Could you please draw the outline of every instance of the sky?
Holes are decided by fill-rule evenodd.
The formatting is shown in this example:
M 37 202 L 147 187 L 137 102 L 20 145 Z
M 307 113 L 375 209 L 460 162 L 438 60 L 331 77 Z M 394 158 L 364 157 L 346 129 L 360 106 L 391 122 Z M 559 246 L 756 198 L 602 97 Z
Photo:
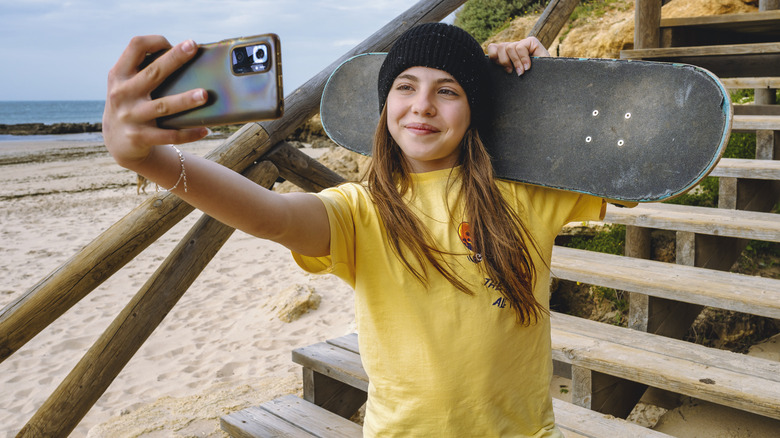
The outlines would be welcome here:
M 105 100 L 107 72 L 114 64 L 132 37 L 136 35 L 161 34 L 174 44 L 190 38 L 199 43 L 213 42 L 233 37 L 277 33 L 281 39 L 285 95 L 289 93 L 404 11 L 415 4 L 417 0 L 126 0 L 0 0 L 0 100 Z M 452 22 L 452 15 L 444 21 Z

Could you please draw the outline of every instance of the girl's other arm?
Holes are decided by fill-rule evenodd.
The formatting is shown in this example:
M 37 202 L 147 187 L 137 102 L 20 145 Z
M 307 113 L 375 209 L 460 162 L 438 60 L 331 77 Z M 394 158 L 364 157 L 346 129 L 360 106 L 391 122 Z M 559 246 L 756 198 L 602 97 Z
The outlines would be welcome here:
M 152 100 L 150 94 L 165 78 L 191 58 L 197 52 L 197 46 L 190 40 L 172 47 L 163 37 L 158 36 L 134 37 L 109 73 L 107 97 L 103 120 L 103 134 L 107 148 L 118 164 L 140 174 L 164 187 L 174 186 L 180 178 L 182 164 L 178 153 L 166 144 L 180 144 L 204 138 L 208 131 L 204 128 L 173 130 L 157 128 L 156 118 L 202 105 L 206 100 L 206 91 L 200 89 Z M 173 192 L 185 201 L 223 223 L 258 237 L 274 240 L 301 254 L 320 257 L 329 253 L 330 232 L 326 210 L 321 201 L 311 194 L 296 193 L 282 195 L 259 186 L 233 171 L 213 162 L 184 152 L 187 192 L 181 181 Z M 170 49 L 144 69 L 138 70 L 147 53 L 154 53 L 166 49 Z
M 503 43 L 493 43 L 488 46 L 488 56 L 494 62 L 504 67 L 508 73 L 515 71 L 519 76 L 531 68 L 531 57 L 549 57 L 550 55 L 544 46 L 534 37 L 529 37 L 519 41 Z

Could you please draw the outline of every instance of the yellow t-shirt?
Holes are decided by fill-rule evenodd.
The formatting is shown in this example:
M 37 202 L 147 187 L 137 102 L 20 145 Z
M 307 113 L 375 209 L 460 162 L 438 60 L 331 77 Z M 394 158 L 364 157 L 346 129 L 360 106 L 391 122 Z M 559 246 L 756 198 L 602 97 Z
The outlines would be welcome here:
M 297 263 L 308 272 L 333 273 L 354 287 L 361 357 L 369 379 L 369 395 L 364 427 L 364 436 L 430 437 L 497 436 L 561 437 L 554 423 L 549 387 L 552 371 L 550 324 L 546 317 L 528 328 L 517 324 L 514 310 L 507 305 L 494 282 L 480 273 L 478 260 L 461 238 L 466 231 L 456 200 L 460 184 L 448 185 L 451 175 L 448 169 L 415 175 L 412 193 L 406 195 L 409 205 L 428 228 L 438 247 L 453 254 L 447 259 L 475 294 L 468 295 L 455 288 L 433 268 L 428 271 L 428 285 L 422 284 L 409 272 L 391 248 L 383 226 L 366 188 L 359 184 L 345 184 L 318 194 L 327 209 L 331 232 L 331 253 L 329 257 L 313 258 L 294 254 Z M 535 294 L 537 300 L 546 306 L 549 302 L 549 269 L 554 239 L 563 225 L 571 221 L 601 218 L 603 201 L 599 198 L 498 180 L 498 186 L 536 240 L 541 256 L 531 251 L 537 272 Z M 455 206 L 452 220 L 447 206 Z M 452 176 L 457 178 L 457 167 Z

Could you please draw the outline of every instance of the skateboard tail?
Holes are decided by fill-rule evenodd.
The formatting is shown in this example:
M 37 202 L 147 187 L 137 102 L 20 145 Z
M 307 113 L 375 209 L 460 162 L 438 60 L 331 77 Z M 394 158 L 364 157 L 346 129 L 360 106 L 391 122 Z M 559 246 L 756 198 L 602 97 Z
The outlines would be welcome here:
M 708 78 L 718 89 L 722 98 L 720 108 L 724 121 L 722 129 L 720 144 L 717 147 L 717 152 L 713 155 L 709 164 L 703 169 L 701 173 L 686 186 L 680 190 L 658 199 L 658 201 L 664 201 L 673 199 L 688 192 L 698 185 L 701 181 L 709 175 L 722 157 L 729 142 L 733 121 L 733 108 L 729 92 L 717 76 L 707 69 L 697 66 L 686 64 L 674 63 L 675 66 L 686 68 L 691 68 Z

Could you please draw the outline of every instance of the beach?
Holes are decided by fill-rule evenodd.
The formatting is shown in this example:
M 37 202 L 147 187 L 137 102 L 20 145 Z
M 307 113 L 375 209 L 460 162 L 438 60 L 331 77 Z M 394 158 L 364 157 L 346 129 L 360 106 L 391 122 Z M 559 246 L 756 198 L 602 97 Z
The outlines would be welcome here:
M 219 429 L 219 416 L 283 395 L 301 392 L 301 368 L 290 360 L 292 349 L 355 331 L 352 290 L 336 277 L 310 275 L 298 269 L 285 247 L 236 231 L 225 245 L 73 432 L 72 437 L 187 436 L 225 436 Z M 0 142 L 0 306 L 5 307 L 77 253 L 81 248 L 155 193 L 153 183 L 146 188 L 147 194 L 136 194 L 136 175 L 114 164 L 100 140 L 28 140 Z M 0 437 L 15 436 L 202 214 L 196 210 L 113 276 L 0 365 Z M 322 298 L 318 308 L 289 323 L 279 319 L 276 299 L 297 287 L 309 288 Z M 183 148 L 202 156 L 225 140 L 204 140 Z

